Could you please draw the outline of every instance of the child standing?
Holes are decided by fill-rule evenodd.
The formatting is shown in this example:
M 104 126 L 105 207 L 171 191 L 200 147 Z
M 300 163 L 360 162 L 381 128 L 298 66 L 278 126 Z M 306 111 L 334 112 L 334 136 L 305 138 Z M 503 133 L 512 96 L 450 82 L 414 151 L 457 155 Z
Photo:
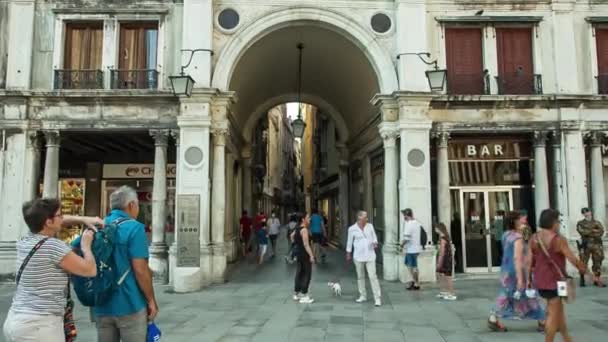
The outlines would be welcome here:
M 448 300 L 456 300 L 457 298 L 454 292 L 452 278 L 453 260 L 452 245 L 450 237 L 446 227 L 443 223 L 439 223 L 435 228 L 435 232 L 439 235 L 439 251 L 437 259 L 437 266 L 436 270 L 440 283 L 440 292 L 436 297 Z

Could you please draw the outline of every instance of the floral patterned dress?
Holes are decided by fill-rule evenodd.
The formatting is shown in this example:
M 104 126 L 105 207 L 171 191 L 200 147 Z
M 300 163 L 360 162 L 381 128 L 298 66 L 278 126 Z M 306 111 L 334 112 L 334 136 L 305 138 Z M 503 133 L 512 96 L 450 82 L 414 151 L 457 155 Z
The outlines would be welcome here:
M 545 311 L 541 305 L 538 298 L 528 298 L 524 292 L 518 300 L 514 299 L 514 294 L 517 290 L 517 280 L 514 256 L 514 245 L 516 241 L 523 238 L 522 233 L 512 230 L 504 233 L 502 237 L 502 243 L 504 250 L 501 267 L 500 282 L 501 287 L 497 296 L 494 311 L 495 315 L 504 319 L 519 319 L 544 320 L 546 316 Z M 524 257 L 529 252 L 527 244 L 524 243 Z

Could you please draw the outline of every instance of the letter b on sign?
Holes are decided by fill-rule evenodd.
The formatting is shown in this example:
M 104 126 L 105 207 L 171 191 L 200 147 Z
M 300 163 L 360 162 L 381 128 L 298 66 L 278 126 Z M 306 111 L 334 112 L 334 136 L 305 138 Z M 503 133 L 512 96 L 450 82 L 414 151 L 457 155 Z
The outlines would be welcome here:
M 474 145 L 467 145 L 467 155 L 470 156 L 475 156 L 477 154 L 476 150 L 476 146 Z

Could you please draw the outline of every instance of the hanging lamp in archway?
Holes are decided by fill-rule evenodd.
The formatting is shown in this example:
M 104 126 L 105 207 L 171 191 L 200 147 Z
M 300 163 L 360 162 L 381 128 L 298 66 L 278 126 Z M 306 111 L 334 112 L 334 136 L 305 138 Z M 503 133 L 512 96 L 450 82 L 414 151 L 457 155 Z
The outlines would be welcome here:
M 306 125 L 301 116 L 302 112 L 301 94 L 302 78 L 302 56 L 303 44 L 299 43 L 297 46 L 299 52 L 298 61 L 298 116 L 292 123 L 292 128 L 294 137 L 299 138 L 303 138 L 304 132 Z

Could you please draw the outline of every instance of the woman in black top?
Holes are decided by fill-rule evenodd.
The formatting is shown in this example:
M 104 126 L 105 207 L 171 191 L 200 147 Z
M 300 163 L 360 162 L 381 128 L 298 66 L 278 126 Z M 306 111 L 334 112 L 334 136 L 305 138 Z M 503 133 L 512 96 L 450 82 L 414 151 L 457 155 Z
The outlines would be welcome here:
M 295 277 L 295 286 L 293 299 L 300 302 L 298 303 L 309 304 L 314 302 L 314 300 L 308 296 L 308 290 L 311 278 L 312 266 L 315 262 L 314 255 L 310 243 L 310 234 L 309 230 L 310 220 L 310 215 L 307 214 L 299 220 L 299 227 L 291 234 L 291 238 L 295 245 L 295 254 L 297 257 L 297 269 Z

